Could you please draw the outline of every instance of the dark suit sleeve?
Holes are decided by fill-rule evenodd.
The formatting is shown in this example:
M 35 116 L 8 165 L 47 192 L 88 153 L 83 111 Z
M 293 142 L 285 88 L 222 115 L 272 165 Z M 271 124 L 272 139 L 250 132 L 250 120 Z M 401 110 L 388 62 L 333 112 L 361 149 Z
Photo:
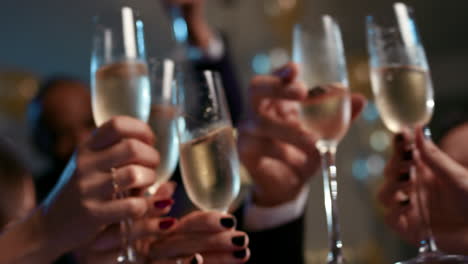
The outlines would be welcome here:
M 210 70 L 219 72 L 221 76 L 231 115 L 234 126 L 236 126 L 240 120 L 243 114 L 243 110 L 244 106 L 243 101 L 243 93 L 236 75 L 236 72 L 232 63 L 229 46 L 228 42 L 224 36 L 222 36 L 224 47 L 224 52 L 223 56 L 219 59 L 215 60 L 203 59 L 194 61 L 194 65 L 197 72 L 201 72 L 204 70 Z
M 281 263 L 296 264 L 304 264 L 304 252 L 303 248 L 304 236 L 304 214 L 301 217 L 295 220 L 276 228 L 258 232 L 248 232 L 250 242 L 249 247 L 251 251 L 251 259 L 246 263 L 253 264 Z M 241 208 L 235 212 L 239 225 L 238 229 L 243 230 L 243 215 L 244 209 Z

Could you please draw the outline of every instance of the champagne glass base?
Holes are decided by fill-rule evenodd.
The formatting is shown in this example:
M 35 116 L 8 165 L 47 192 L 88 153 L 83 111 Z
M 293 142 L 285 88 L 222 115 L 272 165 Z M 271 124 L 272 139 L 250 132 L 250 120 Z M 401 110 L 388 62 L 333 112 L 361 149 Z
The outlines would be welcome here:
M 418 256 L 415 258 L 408 260 L 400 262 L 394 263 L 397 264 L 468 264 L 468 256 L 458 255 L 449 255 L 439 252 L 433 252 L 431 253 L 423 253 Z

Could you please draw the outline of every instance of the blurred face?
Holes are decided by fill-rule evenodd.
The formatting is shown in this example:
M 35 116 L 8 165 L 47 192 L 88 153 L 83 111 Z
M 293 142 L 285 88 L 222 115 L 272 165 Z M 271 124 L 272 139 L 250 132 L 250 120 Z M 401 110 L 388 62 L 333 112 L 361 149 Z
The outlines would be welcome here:
M 43 104 L 45 120 L 54 137 L 54 141 L 52 145 L 54 157 L 59 160 L 64 161 L 69 159 L 77 145 L 83 142 L 90 134 L 94 128 L 94 124 L 91 107 L 91 100 L 89 92 L 84 85 L 78 82 L 64 81 L 55 85 L 44 98 Z
M 468 138 L 468 123 L 466 123 L 456 127 L 448 132 L 442 139 L 439 144 L 442 150 L 459 163 L 468 169 L 468 149 L 464 143 Z

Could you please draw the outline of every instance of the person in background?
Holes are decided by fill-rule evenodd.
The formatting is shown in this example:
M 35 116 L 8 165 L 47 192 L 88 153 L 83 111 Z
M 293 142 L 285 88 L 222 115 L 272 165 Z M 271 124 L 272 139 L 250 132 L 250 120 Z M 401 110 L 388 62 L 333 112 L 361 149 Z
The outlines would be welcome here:
M 394 139 L 394 151 L 384 171 L 385 181 L 379 193 L 379 199 L 386 209 L 386 220 L 390 227 L 396 231 L 402 238 L 416 246 L 426 231 L 421 224 L 421 215 L 416 193 L 418 187 L 422 194 L 422 206 L 427 208 L 430 224 L 437 243 L 441 250 L 447 253 L 462 254 L 466 255 L 468 251 L 468 207 L 466 201 L 468 197 L 468 149 L 463 142 L 468 138 L 468 116 L 462 110 L 444 114 L 442 124 L 438 128 L 442 131 L 436 134 L 437 145 L 424 136 L 421 129 L 417 130 L 414 148 L 413 148 L 408 134 L 397 134 Z M 410 172 L 410 166 L 415 166 L 418 180 Z
M 36 204 L 34 185 L 32 176 L 26 168 L 26 166 L 14 150 L 14 147 L 10 141 L 6 138 L 0 136 L 0 221 L 0 233 L 7 229 L 18 221 L 24 218 L 35 208 Z

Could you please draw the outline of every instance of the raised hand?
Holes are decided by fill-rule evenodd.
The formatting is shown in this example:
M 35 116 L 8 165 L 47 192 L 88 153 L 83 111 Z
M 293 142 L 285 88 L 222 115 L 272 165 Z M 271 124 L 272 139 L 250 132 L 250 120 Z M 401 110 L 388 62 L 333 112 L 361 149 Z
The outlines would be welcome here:
M 299 104 L 306 96 L 307 90 L 302 83 L 296 81 L 298 70 L 297 65 L 290 63 L 271 75 L 257 76 L 251 81 L 249 95 L 251 112 L 248 119 L 243 122 L 239 129 L 239 141 L 238 146 L 241 160 L 252 176 L 255 186 L 253 199 L 256 204 L 267 207 L 278 205 L 295 199 L 309 179 L 314 175 L 320 164 L 320 158 L 315 146 L 316 136 L 301 123 L 299 115 Z M 353 119 L 360 113 L 365 103 L 365 97 L 356 94 L 352 96 L 352 113 Z
M 198 253 L 203 257 L 203 263 L 208 264 L 217 264 L 244 263 L 250 258 L 250 252 L 247 246 L 249 242 L 247 234 L 241 231 L 235 230 L 236 221 L 233 216 L 214 212 L 206 212 L 196 211 L 182 218 L 170 229 L 165 233 L 158 235 L 152 242 L 148 252 L 152 264 L 175 263 L 175 260 Z
M 389 174 L 386 178 L 386 182 L 380 193 L 380 198 L 387 210 L 387 223 L 405 239 L 413 243 L 418 242 L 423 231 L 420 222 L 421 213 L 416 198 L 416 187 L 421 189 L 423 206 L 427 206 L 431 226 L 437 243 L 442 250 L 448 253 L 466 253 L 468 249 L 468 206 L 465 201 L 468 197 L 468 170 L 440 149 L 431 141 L 426 139 L 420 129 L 416 134 L 416 146 L 413 152 L 413 162 L 409 161 L 406 166 L 414 164 L 419 181 L 413 178 L 405 182 L 395 181 L 395 175 Z

